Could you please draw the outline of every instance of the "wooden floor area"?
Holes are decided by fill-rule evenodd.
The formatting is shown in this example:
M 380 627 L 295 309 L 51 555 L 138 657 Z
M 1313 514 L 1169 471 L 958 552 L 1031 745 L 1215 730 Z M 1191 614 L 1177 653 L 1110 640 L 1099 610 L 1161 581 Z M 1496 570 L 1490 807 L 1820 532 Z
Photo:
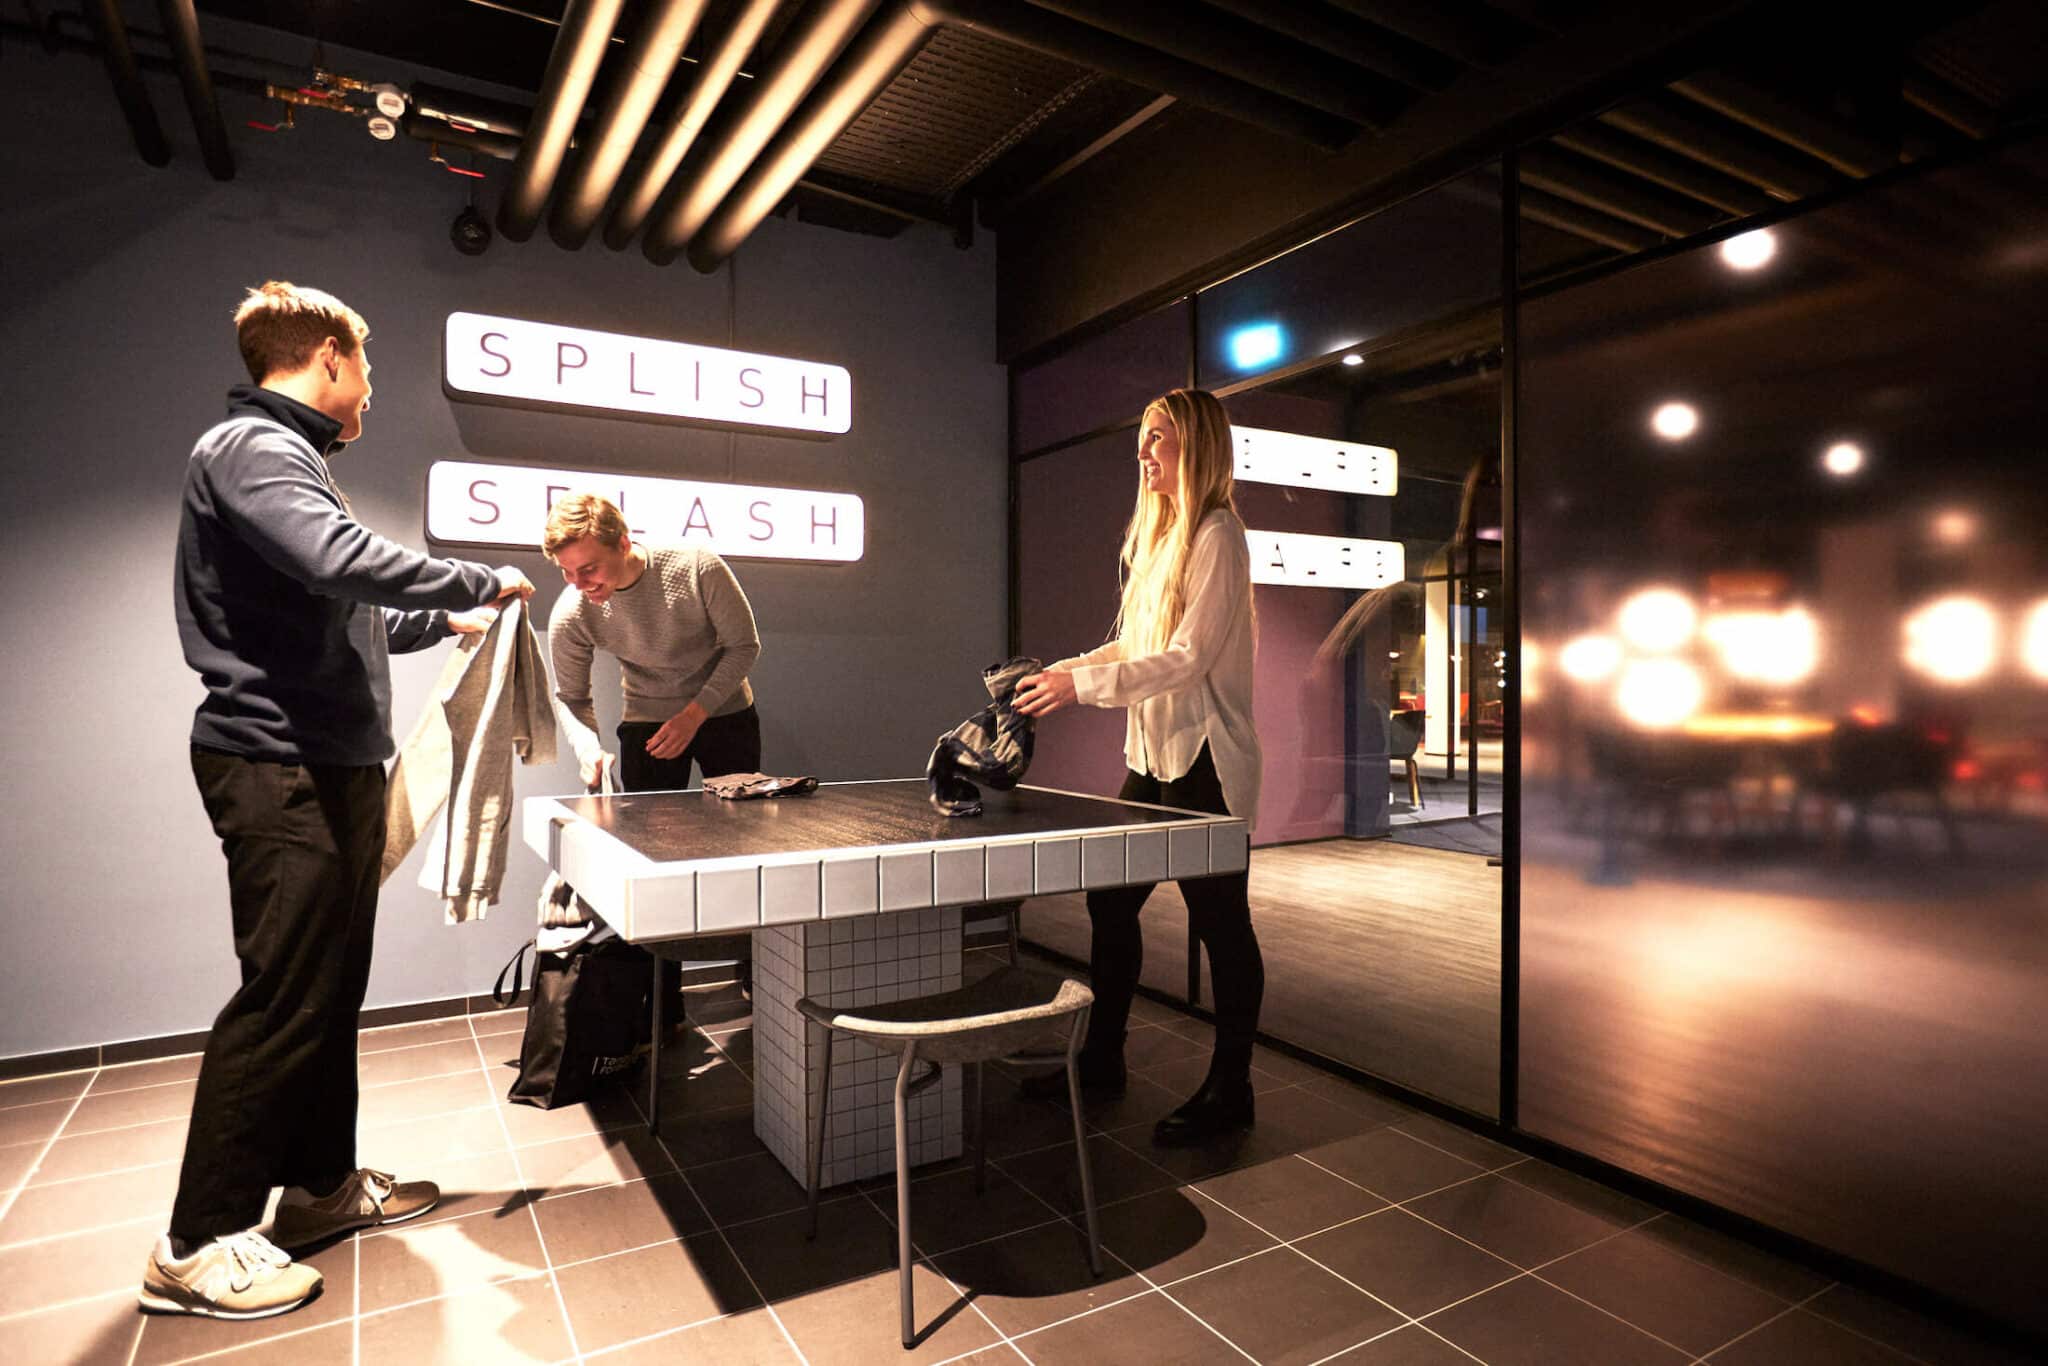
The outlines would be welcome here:
M 1334 840 L 1253 850 L 1250 895 L 1268 978 L 1260 1028 L 1266 1034 L 1491 1117 L 1498 1107 L 1501 870 L 1472 854 L 1403 846 L 1384 840 Z M 1147 902 L 1144 984 L 1180 997 L 1186 992 L 1187 914 L 1176 885 L 1167 882 Z M 1039 897 L 1025 904 L 1024 939 L 1085 962 L 1090 934 L 1082 896 Z

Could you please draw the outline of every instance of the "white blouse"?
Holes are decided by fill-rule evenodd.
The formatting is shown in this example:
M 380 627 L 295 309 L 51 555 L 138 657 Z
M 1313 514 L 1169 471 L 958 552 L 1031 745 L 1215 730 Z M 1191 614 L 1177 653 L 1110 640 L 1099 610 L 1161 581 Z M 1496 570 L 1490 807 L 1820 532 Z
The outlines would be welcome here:
M 1122 642 L 1116 640 L 1082 655 L 1058 661 L 1051 667 L 1073 673 L 1078 701 L 1091 706 L 1128 708 L 1125 757 L 1129 768 L 1168 782 L 1184 777 L 1207 742 L 1230 815 L 1256 821 L 1263 760 L 1253 721 L 1254 640 L 1249 548 L 1243 523 L 1225 508 L 1210 513 L 1197 529 L 1186 566 L 1186 610 L 1164 650 L 1127 659 Z

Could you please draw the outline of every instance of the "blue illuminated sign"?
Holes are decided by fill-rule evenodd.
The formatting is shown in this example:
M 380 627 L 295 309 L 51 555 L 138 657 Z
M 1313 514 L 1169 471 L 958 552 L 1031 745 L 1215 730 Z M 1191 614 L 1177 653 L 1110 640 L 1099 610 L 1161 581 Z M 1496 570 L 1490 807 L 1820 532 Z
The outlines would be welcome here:
M 1230 333 L 1226 343 L 1232 363 L 1239 371 L 1248 371 L 1270 365 L 1280 359 L 1285 347 L 1285 332 L 1278 323 L 1255 323 L 1243 326 Z

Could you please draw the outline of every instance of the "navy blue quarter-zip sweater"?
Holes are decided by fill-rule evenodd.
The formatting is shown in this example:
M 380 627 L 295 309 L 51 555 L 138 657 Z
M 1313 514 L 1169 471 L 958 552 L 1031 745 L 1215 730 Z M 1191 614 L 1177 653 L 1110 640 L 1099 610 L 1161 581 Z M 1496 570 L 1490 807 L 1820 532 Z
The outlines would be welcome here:
M 494 600 L 499 593 L 495 573 L 485 565 L 433 558 L 375 534 L 353 519 L 327 469 L 325 454 L 337 446 L 340 423 L 276 391 L 241 384 L 229 391 L 229 417 L 199 437 L 188 463 L 177 548 L 175 606 L 182 651 L 207 688 L 190 737 L 195 745 L 264 760 L 361 765 L 381 762 L 392 755 L 388 653 L 420 648 L 446 636 L 445 610 L 466 610 Z

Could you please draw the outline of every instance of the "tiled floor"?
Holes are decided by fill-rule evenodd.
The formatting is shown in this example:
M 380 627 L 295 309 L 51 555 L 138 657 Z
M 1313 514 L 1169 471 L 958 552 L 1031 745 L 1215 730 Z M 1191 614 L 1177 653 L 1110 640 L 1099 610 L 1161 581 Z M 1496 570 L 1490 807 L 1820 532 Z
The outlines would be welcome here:
M 1245 1140 L 1212 1150 L 1166 1152 L 1149 1144 L 1149 1125 L 1199 1079 L 1208 1027 L 1146 1001 L 1130 1042 L 1130 1093 L 1091 1114 L 1106 1274 L 1088 1275 L 1066 1115 L 991 1080 L 989 1186 L 979 1197 L 959 1163 L 925 1172 L 913 1187 L 920 1345 L 906 1353 L 897 1342 L 892 1183 L 831 1193 L 816 1242 L 805 1239 L 801 1191 L 752 1136 L 749 1027 L 742 1000 L 716 993 L 692 998 L 693 1031 L 665 1055 L 664 1136 L 649 1137 L 634 1097 L 547 1113 L 502 1102 L 521 1021 L 516 1013 L 395 1027 L 362 1036 L 362 1160 L 439 1179 L 448 1197 L 425 1221 L 340 1241 L 310 1256 L 328 1278 L 321 1298 L 295 1314 L 241 1325 L 138 1313 L 134 1286 L 171 1199 L 196 1057 L 105 1068 L 0 1084 L 0 1333 L 12 1361 L 593 1362 L 1244 1362 L 1422 1366 L 1697 1362 L 1962 1366 L 2022 1359 L 1275 1054 L 1258 1056 L 1259 1124 Z

